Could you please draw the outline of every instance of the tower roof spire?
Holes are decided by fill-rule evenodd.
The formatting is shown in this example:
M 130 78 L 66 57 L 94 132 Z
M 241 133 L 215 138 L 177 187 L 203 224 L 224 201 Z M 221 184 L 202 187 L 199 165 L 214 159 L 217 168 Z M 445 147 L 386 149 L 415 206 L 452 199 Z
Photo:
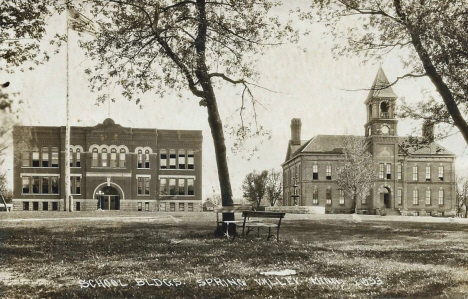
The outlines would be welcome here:
M 398 97 L 394 92 L 390 86 L 389 87 L 390 84 L 381 66 L 380 66 L 377 74 L 373 83 L 366 101 L 372 98 L 396 98 Z

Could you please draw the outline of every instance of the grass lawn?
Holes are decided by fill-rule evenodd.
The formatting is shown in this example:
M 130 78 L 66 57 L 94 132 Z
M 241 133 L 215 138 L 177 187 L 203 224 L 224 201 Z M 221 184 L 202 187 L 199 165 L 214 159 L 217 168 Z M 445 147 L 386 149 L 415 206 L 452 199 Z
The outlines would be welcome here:
M 4 217 L 0 223 L 0 298 L 272 298 L 435 298 L 464 298 L 468 292 L 468 225 L 459 223 L 432 223 L 395 221 L 387 222 L 364 217 L 361 223 L 350 218 L 326 219 L 285 219 L 281 228 L 281 239 L 279 243 L 252 236 L 231 241 L 214 238 L 215 218 L 214 213 L 147 213 L 130 214 L 124 219 L 108 217 L 121 214 L 75 213 L 11 212 L 6 218 L 23 217 L 34 218 L 49 217 L 70 219 L 10 221 Z M 289 276 L 261 275 L 261 271 L 295 270 L 297 274 Z M 149 214 L 147 219 L 134 217 Z

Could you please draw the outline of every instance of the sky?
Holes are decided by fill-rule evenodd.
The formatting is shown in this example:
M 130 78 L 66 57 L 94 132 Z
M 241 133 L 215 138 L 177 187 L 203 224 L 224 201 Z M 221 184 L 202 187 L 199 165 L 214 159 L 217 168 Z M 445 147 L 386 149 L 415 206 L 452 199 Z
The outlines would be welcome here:
M 230 149 L 235 139 L 226 132 L 226 142 L 228 149 L 228 162 L 234 198 L 242 198 L 242 181 L 248 173 L 255 170 L 280 169 L 285 157 L 290 134 L 290 123 L 292 118 L 300 118 L 302 122 L 302 140 L 309 139 L 318 134 L 347 134 L 364 135 L 364 126 L 366 119 L 365 98 L 381 65 L 390 81 L 404 74 L 404 69 L 397 55 L 390 54 L 382 61 L 362 65 L 362 57 L 343 57 L 335 60 L 330 52 L 334 42 L 322 24 L 295 22 L 296 27 L 312 30 L 310 34 L 301 38 L 298 44 L 288 44 L 267 50 L 264 56 L 258 57 L 259 84 L 276 92 L 258 88 L 252 89 L 254 95 L 261 104 L 258 108 L 258 124 L 272 133 L 270 138 L 258 138 L 247 141 L 243 151 L 234 154 Z M 107 91 L 118 98 L 116 103 L 96 105 L 96 95 L 90 92 L 84 69 L 92 65 L 77 44 L 78 34 L 71 31 L 69 57 L 70 103 L 70 126 L 94 126 L 109 117 L 122 126 L 142 128 L 203 130 L 203 199 L 210 197 L 214 193 L 220 193 L 213 144 L 207 118 L 206 108 L 198 105 L 199 100 L 187 92 L 181 100 L 174 94 L 169 94 L 162 98 L 153 94 L 146 95 L 142 100 L 143 108 L 120 97 L 117 89 Z M 1 81 L 11 81 L 8 92 L 19 92 L 18 101 L 22 100 L 20 120 L 23 125 L 49 126 L 64 126 L 66 121 L 66 52 L 64 47 L 58 55 L 52 55 L 49 62 L 31 71 L 1 74 Z M 239 123 L 238 109 L 240 104 L 242 88 L 224 84 L 216 92 L 221 115 L 225 125 L 234 126 Z M 409 103 L 421 101 L 429 94 L 436 94 L 428 78 L 402 80 L 392 88 L 400 98 L 397 103 L 403 98 Z M 439 143 L 459 156 L 456 163 L 458 173 L 464 173 L 468 165 L 468 151 L 461 134 L 457 133 Z M 65 15 L 56 15 L 48 20 L 48 31 L 50 35 L 66 32 Z M 399 136 L 410 134 L 420 123 L 407 120 L 399 120 Z M 304 0 L 286 1 L 285 7 L 277 11 L 287 18 L 290 9 L 300 5 L 304 6 Z M 11 185 L 12 177 L 12 153 L 10 149 L 6 158 L 7 174 Z M 48 47 L 45 40 L 43 46 Z

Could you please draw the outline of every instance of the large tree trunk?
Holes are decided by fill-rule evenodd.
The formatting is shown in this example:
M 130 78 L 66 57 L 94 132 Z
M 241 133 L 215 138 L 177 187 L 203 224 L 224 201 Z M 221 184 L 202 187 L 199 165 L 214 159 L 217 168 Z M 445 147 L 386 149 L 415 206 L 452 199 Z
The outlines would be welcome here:
M 197 0 L 197 8 L 199 13 L 198 17 L 199 23 L 198 28 L 198 32 L 195 44 L 197 55 L 197 68 L 195 72 L 196 76 L 199 81 L 204 92 L 204 98 L 208 113 L 208 119 L 214 144 L 218 173 L 218 177 L 220 185 L 222 201 L 222 206 L 233 206 L 231 183 L 230 179 L 227 161 L 225 141 L 222 123 L 219 112 L 216 98 L 206 64 L 205 51 L 207 27 L 207 23 L 205 7 L 205 0 Z M 234 220 L 234 213 L 223 213 L 223 221 L 227 221 Z M 229 228 L 223 223 L 223 233 Z M 233 232 L 229 232 L 230 236 L 235 234 L 235 227 Z M 215 232 L 216 235 L 222 232 Z
M 357 196 L 355 193 L 353 196 L 353 200 L 351 209 L 351 213 L 354 214 L 356 213 L 357 197 Z

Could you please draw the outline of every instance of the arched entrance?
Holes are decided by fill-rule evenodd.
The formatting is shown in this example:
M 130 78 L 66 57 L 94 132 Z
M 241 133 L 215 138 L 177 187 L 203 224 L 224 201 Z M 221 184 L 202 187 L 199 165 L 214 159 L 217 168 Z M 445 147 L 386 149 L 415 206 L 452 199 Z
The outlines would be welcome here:
M 120 210 L 120 194 L 117 189 L 112 186 L 105 186 L 101 188 L 95 193 L 97 198 L 98 209 L 107 210 Z
M 381 201 L 385 207 L 386 208 L 391 208 L 391 190 L 387 187 L 382 187 L 378 190 L 380 191 L 380 197 Z

